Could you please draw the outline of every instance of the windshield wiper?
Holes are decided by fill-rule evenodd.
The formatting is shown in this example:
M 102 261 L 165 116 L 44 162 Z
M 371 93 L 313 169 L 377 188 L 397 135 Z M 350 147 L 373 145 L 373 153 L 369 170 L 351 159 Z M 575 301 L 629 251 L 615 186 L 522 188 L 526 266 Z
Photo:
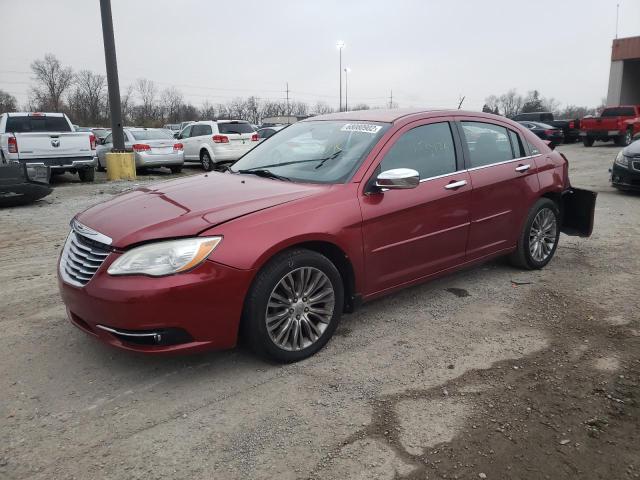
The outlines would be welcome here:
M 342 152 L 342 150 L 338 150 L 338 151 L 331 155 L 322 159 L 319 159 L 320 163 L 315 167 L 315 169 L 319 169 L 321 167 L 329 160 L 331 160 L 337 158 Z
M 291 181 L 291 179 L 287 177 L 276 174 L 267 169 L 261 168 L 259 169 L 243 169 L 235 171 L 240 174 L 251 174 L 262 177 L 276 179 L 284 181 Z

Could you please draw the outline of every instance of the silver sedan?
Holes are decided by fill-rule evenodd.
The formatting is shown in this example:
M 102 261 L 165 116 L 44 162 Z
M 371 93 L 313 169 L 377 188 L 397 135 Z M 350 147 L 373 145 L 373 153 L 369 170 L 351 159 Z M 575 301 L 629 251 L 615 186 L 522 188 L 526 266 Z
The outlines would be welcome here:
M 124 128 L 125 140 L 125 150 L 134 153 L 136 168 L 169 167 L 173 174 L 180 172 L 184 163 L 183 145 L 173 138 L 167 130 L 150 128 Z M 97 146 L 98 170 L 103 172 L 106 168 L 106 154 L 112 151 L 112 136 L 110 132 L 101 145 Z

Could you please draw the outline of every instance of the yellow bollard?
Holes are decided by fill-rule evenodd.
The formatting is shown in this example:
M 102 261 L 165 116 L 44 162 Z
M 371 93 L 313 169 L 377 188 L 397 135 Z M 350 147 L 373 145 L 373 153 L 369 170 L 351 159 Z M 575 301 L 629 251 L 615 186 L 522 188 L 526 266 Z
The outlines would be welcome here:
M 106 156 L 107 180 L 135 180 L 136 178 L 135 153 L 107 153 Z

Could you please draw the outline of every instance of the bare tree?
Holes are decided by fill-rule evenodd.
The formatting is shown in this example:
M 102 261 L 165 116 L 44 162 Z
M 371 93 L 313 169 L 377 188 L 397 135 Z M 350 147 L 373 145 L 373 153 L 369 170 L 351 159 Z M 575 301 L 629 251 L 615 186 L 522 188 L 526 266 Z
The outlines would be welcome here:
M 500 109 L 505 117 L 512 117 L 520 113 L 523 105 L 523 97 L 517 93 L 515 89 L 510 89 L 507 93 L 500 96 L 498 100 Z
M 70 110 L 76 122 L 78 122 L 89 125 L 99 125 L 105 120 L 104 115 L 107 103 L 106 86 L 106 79 L 104 75 L 94 73 L 88 70 L 81 70 L 75 76 L 75 86 L 73 91 L 68 100 Z
M 121 92 L 121 111 L 123 124 L 126 125 L 133 121 L 133 117 L 135 109 L 134 101 L 133 97 L 134 93 L 134 89 L 133 85 L 129 85 L 123 94 Z
M 201 106 L 199 113 L 199 118 L 203 120 L 212 120 L 218 117 L 215 108 L 207 99 Z
M 354 105 L 352 109 L 350 109 L 354 111 L 361 110 L 368 110 L 371 108 L 368 104 L 364 103 L 359 103 L 355 105 Z
M 12 95 L 0 89 L 0 113 L 13 112 L 17 110 L 17 102 L 16 98 Z
M 61 111 L 63 107 L 62 101 L 63 95 L 72 85 L 74 76 L 71 67 L 63 67 L 57 58 L 52 54 L 46 54 L 44 59 L 34 61 L 31 65 L 31 69 L 33 73 L 36 84 L 31 90 L 31 103 L 40 109 L 44 110 Z
M 159 123 L 159 119 L 157 117 L 157 109 L 158 111 L 156 100 L 157 92 L 157 88 L 154 82 L 144 78 L 139 78 L 135 84 L 135 89 L 141 101 L 141 105 L 136 108 L 136 121 L 142 125 L 151 125 L 154 123 Z
M 332 113 L 335 111 L 334 108 L 327 104 L 326 102 L 322 101 L 318 101 L 312 110 L 314 114 L 320 115 L 325 114 Z
M 162 92 L 160 99 L 161 110 L 165 121 L 169 123 L 176 123 L 181 121 L 181 113 L 184 103 L 183 94 L 174 87 L 169 87 Z

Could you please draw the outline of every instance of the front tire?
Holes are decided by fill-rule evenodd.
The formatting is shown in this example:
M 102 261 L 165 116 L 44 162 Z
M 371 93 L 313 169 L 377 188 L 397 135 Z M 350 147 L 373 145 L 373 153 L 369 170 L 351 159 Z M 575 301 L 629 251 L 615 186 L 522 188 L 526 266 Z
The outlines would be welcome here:
M 625 147 L 631 144 L 633 140 L 633 134 L 631 129 L 628 129 L 624 134 L 620 136 L 615 138 L 615 144 L 619 146 Z
M 201 154 L 200 159 L 201 157 L 201 163 L 204 170 L 208 172 L 213 170 L 215 164 L 214 163 L 211 158 L 209 154 L 205 149 Z
M 586 147 L 592 147 L 594 143 L 594 139 L 591 137 L 586 136 L 584 137 L 583 138 L 583 145 Z
M 519 238 L 516 251 L 509 256 L 510 263 L 517 267 L 530 270 L 535 269 L 540 269 L 547 265 L 554 255 L 557 248 L 560 232 L 560 214 L 557 204 L 548 198 L 541 198 L 532 206 Z
M 316 252 L 304 249 L 296 249 L 284 252 L 276 256 L 265 265 L 258 274 L 246 298 L 242 321 L 243 334 L 254 351 L 259 354 L 284 363 L 299 361 L 316 353 L 328 342 L 337 327 L 344 305 L 344 291 L 341 275 L 333 263 L 324 256 Z

